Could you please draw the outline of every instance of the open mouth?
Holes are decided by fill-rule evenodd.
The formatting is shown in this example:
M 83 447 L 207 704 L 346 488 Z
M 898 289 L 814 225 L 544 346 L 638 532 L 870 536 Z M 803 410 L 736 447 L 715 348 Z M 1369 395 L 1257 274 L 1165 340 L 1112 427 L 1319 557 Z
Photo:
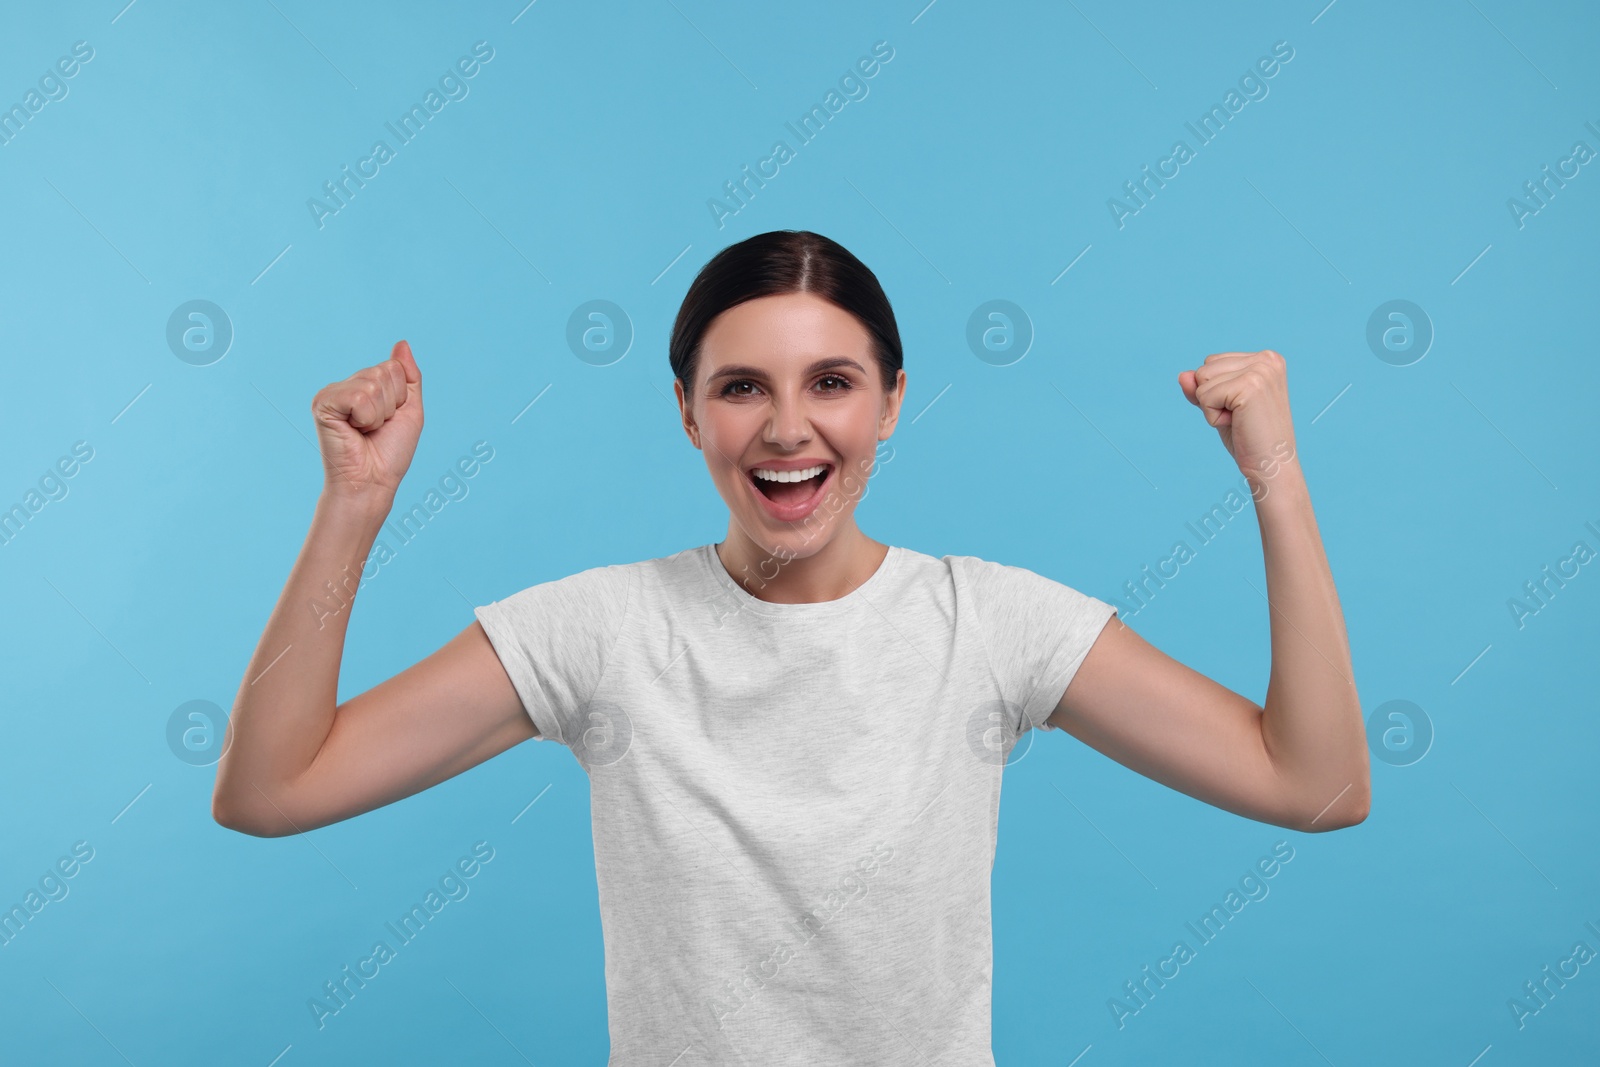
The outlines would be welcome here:
M 759 492 L 780 506 L 792 506 L 803 502 L 814 496 L 833 468 L 828 464 L 819 464 L 810 475 L 799 480 L 776 480 L 752 473 L 749 477 Z M 792 477 L 791 472 L 782 472 L 785 479 Z M 793 474 L 808 474 L 804 471 Z

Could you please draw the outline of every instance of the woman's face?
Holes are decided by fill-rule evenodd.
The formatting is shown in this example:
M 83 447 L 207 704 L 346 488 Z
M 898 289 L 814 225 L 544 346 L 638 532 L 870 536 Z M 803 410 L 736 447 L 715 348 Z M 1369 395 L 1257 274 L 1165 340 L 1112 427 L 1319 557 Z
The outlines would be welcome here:
M 681 382 L 674 385 L 687 434 L 704 455 L 711 475 L 735 522 L 757 547 L 780 558 L 809 556 L 826 544 L 843 525 L 849 524 L 872 469 L 878 443 L 893 434 L 904 392 L 905 371 L 898 372 L 895 391 L 885 393 L 868 332 L 851 314 L 811 293 L 791 293 L 753 299 L 721 313 L 704 334 L 692 396 L 686 397 Z

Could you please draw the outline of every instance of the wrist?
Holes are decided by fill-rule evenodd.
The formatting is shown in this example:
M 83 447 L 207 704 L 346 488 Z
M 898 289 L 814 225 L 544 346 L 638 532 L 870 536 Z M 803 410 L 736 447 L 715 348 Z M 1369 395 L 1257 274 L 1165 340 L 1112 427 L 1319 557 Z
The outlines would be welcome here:
M 1243 471 L 1250 486 L 1254 504 L 1259 511 L 1264 507 L 1269 510 L 1298 503 L 1309 499 L 1309 491 L 1301 469 L 1297 463 L 1280 464 L 1271 472 L 1255 471 Z
M 346 525 L 376 531 L 393 507 L 394 494 L 386 490 L 335 490 L 325 485 L 316 505 L 318 514 L 339 525 Z
M 1238 462 L 1238 469 L 1249 485 L 1254 501 L 1258 504 L 1280 490 L 1288 493 L 1297 487 L 1304 488 L 1303 472 L 1298 462 L 1298 453 L 1292 440 L 1285 440 L 1275 445 L 1270 455 L 1261 456 Z

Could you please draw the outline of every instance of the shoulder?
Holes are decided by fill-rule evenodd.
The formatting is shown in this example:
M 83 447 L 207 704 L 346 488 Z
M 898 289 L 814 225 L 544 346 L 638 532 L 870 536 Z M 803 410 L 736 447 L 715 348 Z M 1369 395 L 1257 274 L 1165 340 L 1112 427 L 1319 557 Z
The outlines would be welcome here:
M 507 599 L 534 595 L 613 598 L 627 594 L 645 580 L 668 580 L 691 569 L 694 563 L 692 555 L 697 549 L 686 549 L 669 555 L 642 560 L 607 564 L 594 564 L 551 577 L 538 578 L 517 588 Z
M 895 546 L 894 550 L 898 555 L 894 576 L 896 584 L 905 589 L 943 586 L 959 593 L 972 593 L 1010 584 L 1059 583 L 1025 567 L 1003 563 L 972 555 L 952 554 L 936 556 L 903 546 Z
M 935 561 L 951 578 L 963 592 L 977 595 L 1011 586 L 1022 586 L 1050 580 L 1037 572 L 1024 567 L 977 556 L 960 554 L 948 554 Z
M 1012 585 L 1035 586 L 1044 584 L 1059 586 L 1065 584 L 1040 571 L 1018 564 L 1007 563 L 970 555 L 945 555 L 941 560 L 951 572 L 975 587 Z
M 898 557 L 890 581 L 884 584 L 896 603 L 907 606 L 935 604 L 943 611 L 959 618 L 970 614 L 974 607 L 979 615 L 988 615 L 988 604 L 1015 599 L 1033 583 L 1048 581 L 1034 572 L 975 556 L 956 554 L 937 556 L 902 546 L 896 546 Z M 959 610 L 962 604 L 968 605 L 967 611 Z
M 986 624 L 1004 627 L 1020 624 L 1027 616 L 1038 613 L 1086 617 L 1099 615 L 1113 606 L 1060 579 L 1022 565 L 1005 563 L 979 557 L 954 555 L 943 557 L 955 579 L 959 594 L 972 601 Z
M 474 610 L 479 620 L 502 615 L 520 625 L 528 625 L 539 619 L 559 618 L 573 624 L 585 619 L 589 625 L 607 633 L 616 633 L 628 616 L 637 612 L 646 589 L 661 585 L 665 575 L 681 570 L 686 551 L 667 556 L 628 562 L 592 565 L 546 577 L 536 577 L 513 586 L 514 591 Z

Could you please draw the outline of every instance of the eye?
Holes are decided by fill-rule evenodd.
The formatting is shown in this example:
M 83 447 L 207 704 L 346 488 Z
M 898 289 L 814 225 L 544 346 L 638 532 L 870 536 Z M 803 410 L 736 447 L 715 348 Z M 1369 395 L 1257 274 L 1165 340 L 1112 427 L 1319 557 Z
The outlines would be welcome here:
M 727 383 L 719 392 L 720 397 L 751 397 L 759 387 L 749 379 L 737 379 Z M 846 377 L 836 374 L 828 374 L 817 380 L 823 392 L 844 392 L 853 388 L 853 383 Z M 750 386 L 750 391 L 745 391 L 742 387 Z

